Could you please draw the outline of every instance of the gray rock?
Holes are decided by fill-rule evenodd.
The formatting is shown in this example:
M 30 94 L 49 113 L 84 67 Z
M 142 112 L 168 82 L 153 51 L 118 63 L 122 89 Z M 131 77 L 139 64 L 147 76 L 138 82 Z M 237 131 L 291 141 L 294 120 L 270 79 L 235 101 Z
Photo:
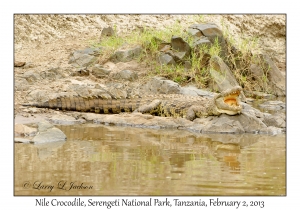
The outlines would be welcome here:
M 14 83 L 16 92 L 17 91 L 24 91 L 29 89 L 29 84 L 26 79 L 22 78 L 15 78 L 15 82 Z
M 210 41 L 213 45 L 217 39 L 218 43 L 221 47 L 221 57 L 223 58 L 226 56 L 227 52 L 227 46 L 224 38 L 222 32 L 216 24 L 212 23 L 205 23 L 203 24 L 194 24 L 190 26 L 189 25 L 189 29 L 196 29 L 200 31 L 204 36 L 208 38 L 209 42 Z
M 49 98 L 49 91 L 45 90 L 34 90 L 30 92 L 26 98 L 28 100 L 34 102 L 44 102 L 48 100 Z
M 110 74 L 111 70 L 107 69 L 102 66 L 98 64 L 95 64 L 93 68 L 92 66 L 92 74 L 97 77 L 100 78 L 102 78 L 108 76 Z
M 286 94 L 286 83 L 285 78 L 282 74 L 278 68 L 269 56 L 265 54 L 260 55 L 260 57 L 263 62 L 265 74 L 267 74 L 268 80 L 269 80 L 269 84 L 271 87 L 274 94 L 278 96 L 285 96 Z
M 41 132 L 32 139 L 32 141 L 34 144 L 51 143 L 49 142 L 65 141 L 66 139 L 66 135 L 59 129 L 54 127 Z
M 22 77 L 26 79 L 29 84 L 32 84 L 36 81 L 41 79 L 40 75 L 34 71 L 32 70 L 25 72 Z
M 134 80 L 138 79 L 138 77 L 137 73 L 130 70 L 123 70 L 119 72 L 118 72 L 112 76 L 114 77 L 112 78 L 120 80 L 121 79 L 131 81 L 136 81 Z
M 54 80 L 61 78 L 62 78 L 62 75 L 59 70 L 59 67 L 53 67 L 55 68 L 50 68 L 44 71 L 40 72 L 40 76 L 44 79 L 48 79 L 53 81 Z
M 162 77 L 154 77 L 147 83 L 142 87 L 143 91 L 147 92 L 151 94 L 179 94 L 181 90 L 180 85 L 170 80 L 168 80 Z
M 164 53 L 160 53 L 157 58 L 157 62 L 162 65 L 176 65 L 176 64 L 172 56 L 168 54 Z
M 263 121 L 267 126 L 271 126 L 279 128 L 286 128 L 286 119 L 284 114 L 283 113 L 279 113 L 273 114 L 264 113 L 265 117 L 264 117 Z
M 257 99 L 275 99 L 276 97 L 275 95 L 269 94 L 263 92 L 255 91 L 244 91 L 247 96 Z
M 72 71 L 71 76 L 89 76 L 90 73 L 88 69 L 86 68 L 88 67 L 84 67 L 77 69 L 73 72 Z
M 23 67 L 23 69 L 33 68 L 36 66 L 31 62 L 27 62 Z
M 204 36 L 202 32 L 198 29 L 190 28 L 190 26 L 187 30 L 187 33 L 191 36 L 196 39 L 200 39 L 199 38 Z
M 245 131 L 245 132 L 250 133 L 256 133 L 260 130 L 267 127 L 262 121 L 262 120 L 258 118 L 254 115 L 248 112 L 242 111 L 243 112 L 239 115 L 231 116 L 226 116 L 237 120 L 238 121 L 239 121 Z
M 179 52 L 181 53 L 180 56 L 176 55 L 177 56 L 181 59 L 184 59 L 182 58 L 186 57 L 190 56 L 191 52 L 191 48 L 188 43 L 184 41 L 181 37 L 176 36 L 172 36 L 171 41 L 171 46 L 174 53 Z
M 222 31 L 220 30 L 216 24 L 212 23 L 205 23 L 203 24 L 194 24 L 190 26 L 189 25 L 189 29 L 196 29 L 202 32 L 203 35 L 209 38 L 213 37 L 223 37 Z
M 228 89 L 239 85 L 235 78 L 233 74 L 230 70 L 229 68 L 221 58 L 217 56 L 212 56 L 210 60 L 210 64 L 212 68 L 210 69 L 210 73 L 212 77 L 213 80 L 211 84 L 210 84 L 213 90 L 222 92 L 223 91 Z M 242 101 L 246 101 L 246 98 L 244 94 L 242 92 L 241 95 L 241 99 Z
M 210 122 L 210 123 L 203 127 L 202 132 L 203 133 L 244 133 L 245 131 L 243 128 L 243 127 L 240 122 L 235 119 L 231 118 L 226 115 L 221 115 L 221 116 L 216 118 Z
M 37 129 L 36 128 L 32 128 L 22 124 L 15 124 L 14 129 L 15 136 L 32 136 L 36 135 L 37 131 Z
M 40 121 L 42 122 L 38 122 L 38 130 L 39 132 L 43 132 L 49 129 L 54 127 L 52 124 L 47 121 Z
M 204 49 L 204 45 L 205 47 L 206 45 L 208 50 L 212 45 L 211 41 L 206 37 L 202 37 L 204 38 L 194 40 L 192 47 L 198 49 Z
M 242 103 L 243 108 L 243 112 L 253 116 L 262 120 L 263 120 L 265 116 L 264 113 L 263 113 L 259 110 L 253 107 L 248 104 L 244 103 Z
M 275 135 L 283 133 L 283 129 L 277 127 L 269 126 L 271 127 L 264 128 L 259 131 L 260 134 L 262 134 Z
M 190 86 L 188 87 L 181 87 L 180 92 L 180 94 L 187 95 L 195 96 L 199 96 L 203 97 L 212 98 L 214 95 L 214 93 L 207 91 L 199 89 L 195 87 Z
M 81 119 L 78 120 L 71 116 L 63 115 L 56 115 L 52 116 L 52 117 L 48 119 L 48 121 L 54 124 L 69 125 L 80 124 L 85 123 L 85 120 Z
M 142 47 L 140 46 L 136 46 L 130 49 L 120 49 L 115 52 L 111 57 L 110 60 L 116 63 L 119 62 L 127 62 L 132 60 L 140 56 L 142 52 Z
M 106 27 L 102 29 L 101 34 L 101 38 L 104 37 L 108 37 L 116 35 L 115 34 L 115 33 L 112 27 Z
M 285 110 L 286 106 L 286 104 L 284 102 L 280 101 L 267 101 L 263 103 L 258 105 L 259 108 L 264 111 L 272 111 Z
M 71 64 L 76 67 L 86 67 L 90 65 L 96 61 L 97 59 L 97 57 L 100 53 L 101 48 L 85 48 L 87 49 L 79 50 L 74 52 L 70 55 L 69 64 Z

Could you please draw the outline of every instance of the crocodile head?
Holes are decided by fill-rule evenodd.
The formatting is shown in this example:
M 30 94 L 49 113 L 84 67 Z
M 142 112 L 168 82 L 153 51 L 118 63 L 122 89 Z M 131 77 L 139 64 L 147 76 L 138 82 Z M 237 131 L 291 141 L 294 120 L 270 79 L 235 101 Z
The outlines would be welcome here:
M 239 96 L 242 89 L 240 86 L 237 86 L 222 92 L 214 97 L 214 100 L 215 110 L 220 113 L 225 113 L 229 115 L 233 115 L 240 114 L 240 113 L 242 109 L 241 100 L 240 102 Z

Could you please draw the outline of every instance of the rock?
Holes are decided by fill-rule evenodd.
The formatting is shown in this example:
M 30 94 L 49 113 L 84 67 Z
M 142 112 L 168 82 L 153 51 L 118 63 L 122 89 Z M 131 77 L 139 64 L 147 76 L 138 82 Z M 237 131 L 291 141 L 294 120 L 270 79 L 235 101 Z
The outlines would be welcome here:
M 49 142 L 65 141 L 66 139 L 66 135 L 59 129 L 54 127 L 41 132 L 32 139 L 32 141 L 34 144 L 51 143 Z
M 261 120 L 251 113 L 243 110 L 241 114 L 240 115 L 230 116 L 227 115 L 227 117 L 230 117 L 239 121 L 245 131 L 245 132 L 250 133 L 256 133 L 260 130 L 267 127 Z
M 71 90 L 78 94 L 80 96 L 84 97 L 88 97 L 90 94 L 90 88 L 85 85 L 76 84 L 73 84 L 69 85 L 69 90 Z
M 39 132 L 43 132 L 49 129 L 54 127 L 52 124 L 47 121 L 40 121 L 42 122 L 38 122 L 38 128 Z
M 280 101 L 267 101 L 263 103 L 258 105 L 259 108 L 264 111 L 272 111 L 285 110 L 286 106 L 286 104 L 284 102 Z
M 26 99 L 33 102 L 44 102 L 48 100 L 49 98 L 49 91 L 45 90 L 35 90 L 31 91 L 27 96 Z
M 273 114 L 264 113 L 265 117 L 264 117 L 263 121 L 267 126 L 271 126 L 279 128 L 286 128 L 286 119 L 284 114 L 283 113 L 279 113 Z
M 100 114 L 90 113 L 84 113 L 82 114 L 81 115 L 81 116 L 84 120 L 89 121 L 93 121 L 101 117 L 101 116 L 98 115 Z
M 188 87 L 181 87 L 180 92 L 180 94 L 187 95 L 195 96 L 199 96 L 203 97 L 212 98 L 214 95 L 214 93 L 207 91 L 199 89 L 195 87 L 190 86 Z
M 36 81 L 41 79 L 40 75 L 34 71 L 32 70 L 25 72 L 22 77 L 26 79 L 30 85 L 31 84 L 32 84 Z
M 220 30 L 216 24 L 212 23 L 204 23 L 202 24 L 194 24 L 190 26 L 189 25 L 189 30 L 194 29 L 198 30 L 205 36 L 211 39 L 211 37 L 213 41 L 215 37 L 223 37 L 222 31 Z M 196 32 L 195 30 L 194 33 Z
M 31 143 L 31 140 L 30 139 L 20 138 L 14 138 L 14 142 L 17 143 Z
M 275 96 L 274 95 L 261 92 L 257 91 L 244 91 L 246 96 L 247 96 L 257 99 L 274 99 L 277 97 Z
M 108 76 L 110 74 L 111 70 L 108 69 L 103 67 L 102 65 L 97 64 L 96 63 L 92 69 L 92 74 L 97 77 L 100 78 L 102 78 Z
M 88 71 L 87 67 L 83 67 L 78 69 L 76 69 L 73 73 L 72 71 L 71 76 L 89 76 L 89 69 Z
M 23 69 L 33 68 L 36 66 L 31 62 L 26 62 L 26 63 L 23 67 Z
M 187 30 L 187 33 L 195 39 L 198 39 L 204 36 L 202 32 L 198 29 L 190 28 L 190 26 Z
M 253 107 L 248 104 L 244 103 L 242 103 L 243 108 L 243 112 L 253 116 L 262 120 L 263 120 L 265 115 L 259 110 Z
M 161 49 L 159 47 L 159 51 L 162 52 L 166 52 L 170 50 L 171 50 L 171 45 L 167 44 L 165 45 L 163 45 Z
M 235 119 L 230 118 L 224 115 L 220 115 L 222 116 L 216 118 L 210 122 L 210 123 L 203 127 L 202 132 L 203 133 L 244 133 L 245 131 L 240 123 L 240 122 Z
M 171 40 L 171 44 L 172 50 L 176 56 L 182 60 L 182 59 L 187 57 L 190 56 L 191 52 L 191 48 L 188 43 L 184 41 L 181 37 L 176 36 L 172 36 Z
M 36 128 L 32 128 L 22 124 L 15 124 L 14 133 L 15 131 L 15 136 L 32 136 L 36 135 L 37 131 L 37 129 Z
M 76 124 L 80 124 L 85 123 L 85 120 L 81 119 L 78 120 L 71 116 L 58 114 L 59 115 L 55 115 L 48 119 L 48 121 L 54 124 L 71 125 Z
M 286 83 L 285 78 L 272 60 L 269 56 L 265 54 L 261 54 L 260 57 L 264 67 L 264 71 L 268 78 L 269 84 L 271 86 L 272 90 L 273 93 L 278 96 L 285 96 L 286 94 Z
M 140 56 L 142 52 L 142 47 L 140 46 L 136 46 L 130 49 L 120 49 L 115 52 L 111 57 L 110 60 L 116 63 L 119 62 L 127 62 L 132 60 Z
M 204 47 L 205 45 L 207 50 L 209 50 L 212 45 L 211 41 L 206 37 L 202 37 L 202 38 L 194 40 L 192 47 L 197 49 L 197 50 L 202 49 L 206 48 Z
M 230 70 L 229 68 L 223 61 L 220 57 L 216 56 L 212 56 L 210 60 L 210 65 L 212 68 L 210 69 L 210 73 L 212 77 L 213 80 L 211 84 L 210 85 L 212 86 L 213 90 L 222 92 L 223 91 L 228 89 L 239 85 L 235 78 L 233 74 Z M 246 101 L 246 98 L 242 91 L 242 93 L 240 94 L 242 102 L 243 101 Z
M 181 90 L 180 86 L 176 83 L 170 80 L 168 80 L 162 77 L 154 77 L 147 83 L 142 87 L 142 90 L 151 94 L 179 94 Z
M 264 128 L 259 131 L 260 134 L 262 134 L 275 135 L 283 133 L 283 129 L 277 127 L 269 126 L 271 127 Z
M 101 48 L 85 48 L 87 49 L 79 50 L 74 52 L 70 55 L 69 64 L 71 64 L 76 67 L 87 67 L 93 63 L 97 60 L 97 57 L 100 53 Z
M 29 89 L 29 84 L 26 79 L 22 78 L 15 78 L 15 82 L 14 83 L 16 92 L 17 91 L 24 91 Z
M 38 122 L 38 129 L 39 133 L 31 140 L 32 143 L 37 144 L 54 142 L 59 141 L 65 141 L 66 139 L 66 135 L 59 129 L 54 127 L 53 125 L 46 121 L 40 121 L 42 122 Z
M 162 65 L 176 65 L 176 64 L 172 56 L 168 54 L 164 53 L 160 53 L 157 58 L 157 62 Z
M 131 81 L 136 81 L 134 80 L 138 79 L 138 77 L 137 73 L 130 70 L 123 70 L 119 72 L 118 72 L 112 76 L 114 77 L 112 78 L 119 80 L 121 79 Z
M 50 68 L 44 71 L 40 72 L 40 76 L 44 79 L 48 79 L 53 81 L 54 80 L 61 78 L 62 78 L 62 76 L 59 71 L 59 67 L 53 67 L 55 68 Z
M 27 62 L 19 61 L 14 61 L 14 67 L 21 67 L 25 65 L 26 63 Z
M 115 33 L 112 27 L 106 27 L 102 29 L 101 34 L 101 38 L 104 37 L 108 37 L 116 35 L 115 34 Z

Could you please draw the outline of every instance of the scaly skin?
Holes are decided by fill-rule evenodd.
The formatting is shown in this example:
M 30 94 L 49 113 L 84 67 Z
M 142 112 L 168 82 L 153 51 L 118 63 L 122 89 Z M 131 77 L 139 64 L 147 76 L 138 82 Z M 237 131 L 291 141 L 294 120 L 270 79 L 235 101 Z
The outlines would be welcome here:
M 215 115 L 219 115 L 223 113 L 230 115 L 235 115 L 240 113 L 242 109 L 238 96 L 242 90 L 241 87 L 237 86 L 218 94 L 214 98 L 210 99 L 197 96 L 189 96 L 172 94 L 170 95 L 150 95 L 143 98 L 123 99 L 111 99 L 91 98 L 75 97 L 77 96 L 57 98 L 50 100 L 44 103 L 28 104 L 22 104 L 25 106 L 34 106 L 40 108 L 45 108 L 58 109 L 70 111 L 91 112 L 107 114 L 117 114 L 123 112 L 135 112 L 148 113 L 155 115 L 166 117 L 182 117 L 192 121 L 197 117 Z

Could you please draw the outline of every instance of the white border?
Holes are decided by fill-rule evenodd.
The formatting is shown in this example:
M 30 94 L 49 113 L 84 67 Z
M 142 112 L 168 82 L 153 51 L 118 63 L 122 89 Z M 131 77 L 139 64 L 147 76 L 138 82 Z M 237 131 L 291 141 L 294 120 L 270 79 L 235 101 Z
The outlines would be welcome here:
M 296 131 L 300 129 L 296 118 L 299 112 L 297 95 L 299 97 L 297 84 L 299 83 L 300 76 L 299 64 L 295 62 L 299 60 L 298 38 L 299 36 L 298 30 L 299 26 L 299 14 L 297 5 L 290 2 L 251 0 L 253 1 L 226 1 L 222 0 L 206 1 L 160 1 L 156 0 L 146 1 L 137 0 L 125 1 L 120 0 L 108 1 L 61 1 L 56 0 L 48 1 L 10 1 L 2 3 L 0 16 L 1 26 L 0 40 L 1 42 L 1 85 L 0 87 L 2 100 L 1 107 L 1 131 L 4 131 L 4 137 L 2 134 L 1 159 L 1 178 L 0 191 L 1 197 L 0 206 L 5 207 L 2 209 L 14 209 L 19 206 L 23 209 L 31 209 L 34 207 L 35 197 L 14 197 L 13 194 L 13 97 L 13 14 L 16 13 L 182 13 L 279 13 L 287 13 L 287 88 L 288 92 L 287 97 L 287 167 L 287 197 L 226 197 L 230 200 L 264 200 L 266 205 L 263 209 L 292 208 L 298 206 L 298 197 L 296 193 L 298 191 L 299 163 L 297 146 L 299 142 Z M 219 208 L 206 208 L 209 209 L 221 209 Z M 72 197 L 66 197 L 68 199 L 72 200 Z M 204 197 L 206 201 L 210 197 Z M 47 197 L 48 200 L 53 197 Z M 89 199 L 85 196 L 85 200 Z

